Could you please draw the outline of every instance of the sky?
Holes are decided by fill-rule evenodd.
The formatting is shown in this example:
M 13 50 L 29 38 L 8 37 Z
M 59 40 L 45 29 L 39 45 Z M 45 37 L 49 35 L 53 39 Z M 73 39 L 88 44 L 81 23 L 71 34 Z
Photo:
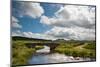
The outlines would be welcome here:
M 68 40 L 72 39 L 77 40 L 95 40 L 95 19 L 96 21 L 95 16 L 95 6 L 87 6 L 75 5 L 61 4 L 47 3 L 31 2 L 27 2 L 13 1 L 12 4 L 12 13 L 11 28 L 12 28 L 11 30 L 12 36 L 19 36 L 31 38 L 46 39 L 50 40 L 63 39 Z

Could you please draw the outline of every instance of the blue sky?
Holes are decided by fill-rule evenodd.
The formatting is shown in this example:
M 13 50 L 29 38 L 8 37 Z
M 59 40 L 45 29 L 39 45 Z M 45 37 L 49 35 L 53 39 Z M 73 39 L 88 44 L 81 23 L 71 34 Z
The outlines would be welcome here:
M 19 36 L 35 38 L 46 39 L 53 39 L 51 40 L 59 39 L 63 39 L 70 40 L 68 39 L 85 40 L 94 40 L 95 38 L 95 6 L 87 6 L 71 5 L 56 4 L 52 3 L 43 3 L 31 2 L 27 2 L 13 1 L 12 4 L 12 26 L 11 24 L 12 30 L 12 36 Z M 90 36 L 87 36 L 88 35 Z
M 21 7 L 20 2 L 18 2 L 14 1 L 12 4 L 12 12 L 13 14 L 12 15 L 17 18 L 20 22 L 19 24 L 22 26 L 21 31 L 24 32 L 29 32 L 30 31 L 34 33 L 42 33 L 50 29 L 51 29 L 51 27 L 40 23 L 40 16 L 39 18 L 35 18 L 35 19 L 31 17 L 26 15 L 27 16 L 20 17 L 18 12 L 22 11 L 23 9 Z M 60 9 L 60 7 L 56 6 L 51 6 L 55 4 L 53 4 L 41 3 L 40 6 L 42 6 L 45 12 L 44 15 L 50 17 L 52 17 L 56 11 Z

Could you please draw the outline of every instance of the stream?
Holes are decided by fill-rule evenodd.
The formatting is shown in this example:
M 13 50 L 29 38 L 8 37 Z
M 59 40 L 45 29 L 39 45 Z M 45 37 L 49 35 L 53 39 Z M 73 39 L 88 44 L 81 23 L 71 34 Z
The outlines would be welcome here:
M 28 61 L 28 64 L 41 64 L 54 63 L 68 62 L 73 62 L 86 61 L 91 61 L 91 59 L 90 58 L 86 58 L 76 57 L 76 58 L 72 56 L 67 56 L 63 54 L 55 53 L 50 53 L 50 47 L 46 46 L 44 46 L 44 48 L 36 51 L 36 55 L 35 53 Z

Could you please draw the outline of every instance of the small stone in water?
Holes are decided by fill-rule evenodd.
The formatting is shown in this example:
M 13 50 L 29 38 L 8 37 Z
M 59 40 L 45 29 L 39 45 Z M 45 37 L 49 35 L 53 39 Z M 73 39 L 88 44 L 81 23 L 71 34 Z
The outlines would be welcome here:
M 74 60 L 74 57 L 70 56 L 72 57 L 68 57 L 72 60 Z
M 80 60 L 80 57 L 76 57 L 75 60 Z

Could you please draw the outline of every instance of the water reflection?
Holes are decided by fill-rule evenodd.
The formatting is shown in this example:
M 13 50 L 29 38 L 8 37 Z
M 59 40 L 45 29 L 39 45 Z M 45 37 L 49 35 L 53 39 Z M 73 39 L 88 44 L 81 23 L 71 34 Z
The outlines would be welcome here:
M 63 54 L 55 53 L 51 54 L 37 54 L 32 57 L 28 62 L 30 64 L 43 64 L 50 63 L 54 63 L 67 62 L 73 62 L 86 61 L 90 61 L 90 59 L 88 58 L 82 59 L 84 58 L 75 59 L 75 58 L 71 56 L 67 56 Z M 72 60 L 72 58 L 73 58 L 73 59 Z
M 31 64 L 40 64 L 53 63 L 67 62 L 74 62 L 85 61 L 89 61 L 92 59 L 88 58 L 83 58 L 79 57 L 67 56 L 63 54 L 55 53 L 49 53 L 50 51 L 50 47 L 46 46 L 44 46 L 44 48 L 36 51 L 37 53 L 33 55 L 33 57 L 29 59 L 28 63 Z

